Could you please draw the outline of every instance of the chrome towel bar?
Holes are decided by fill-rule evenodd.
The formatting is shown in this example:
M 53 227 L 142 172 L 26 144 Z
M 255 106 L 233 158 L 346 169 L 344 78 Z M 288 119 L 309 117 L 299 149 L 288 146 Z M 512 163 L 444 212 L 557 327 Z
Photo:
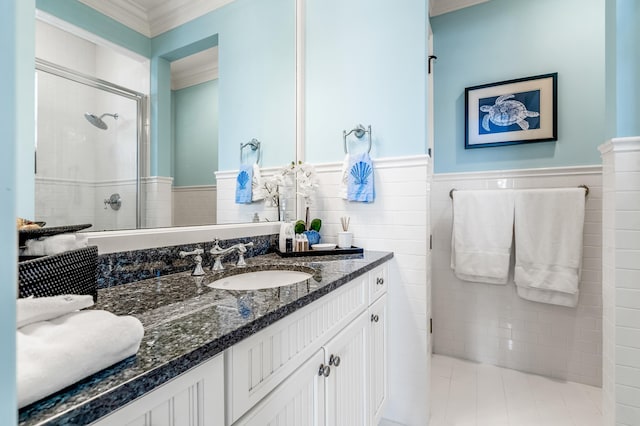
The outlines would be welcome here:
M 580 188 L 584 188 L 585 190 L 585 197 L 587 197 L 588 196 L 590 191 L 588 186 L 586 185 L 581 185 L 577 186 Z M 449 196 L 452 200 L 453 198 L 453 192 L 457 190 L 454 188 L 452 188 L 449 192 Z M 522 189 L 524 189 L 523 187 Z

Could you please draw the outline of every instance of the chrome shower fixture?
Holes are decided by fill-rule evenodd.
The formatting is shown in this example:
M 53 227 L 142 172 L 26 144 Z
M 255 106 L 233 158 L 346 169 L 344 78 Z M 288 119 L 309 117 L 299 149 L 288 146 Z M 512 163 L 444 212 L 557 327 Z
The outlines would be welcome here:
M 106 116 L 110 116 L 114 118 L 116 121 L 118 118 L 118 114 L 105 113 L 98 117 L 97 115 L 88 112 L 84 114 L 85 118 L 93 125 L 98 128 L 105 130 L 108 128 L 107 124 L 101 119 Z

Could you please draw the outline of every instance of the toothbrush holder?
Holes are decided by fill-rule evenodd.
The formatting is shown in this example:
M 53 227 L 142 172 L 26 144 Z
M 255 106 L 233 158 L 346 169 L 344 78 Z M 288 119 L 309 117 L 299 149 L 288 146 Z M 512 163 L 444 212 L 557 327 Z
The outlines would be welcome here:
M 352 247 L 353 237 L 353 233 L 351 232 L 346 231 L 344 232 L 338 232 L 338 247 L 341 248 L 350 248 Z

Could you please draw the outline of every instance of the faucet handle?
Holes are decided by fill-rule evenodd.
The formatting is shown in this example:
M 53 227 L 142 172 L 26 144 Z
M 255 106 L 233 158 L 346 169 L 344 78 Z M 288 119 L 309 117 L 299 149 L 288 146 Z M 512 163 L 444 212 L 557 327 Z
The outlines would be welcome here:
M 254 245 L 253 241 L 245 244 L 241 243 L 238 246 L 238 250 L 240 254 L 242 254 L 246 253 L 247 249 L 247 247 L 253 247 Z
M 196 248 L 196 249 L 190 252 L 182 251 L 179 252 L 179 256 L 183 258 L 189 255 L 200 255 L 204 253 L 204 250 L 200 248 Z

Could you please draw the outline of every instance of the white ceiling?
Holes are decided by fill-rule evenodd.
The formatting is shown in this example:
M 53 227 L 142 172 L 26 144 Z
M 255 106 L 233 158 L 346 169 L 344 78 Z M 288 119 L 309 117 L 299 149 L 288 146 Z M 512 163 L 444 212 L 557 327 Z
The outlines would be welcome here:
M 116 20 L 138 32 L 148 37 L 154 37 L 164 32 L 176 27 L 225 5 L 234 0 L 78 0 L 86 5 Z M 435 16 L 485 2 L 490 0 L 430 0 L 430 16 Z

